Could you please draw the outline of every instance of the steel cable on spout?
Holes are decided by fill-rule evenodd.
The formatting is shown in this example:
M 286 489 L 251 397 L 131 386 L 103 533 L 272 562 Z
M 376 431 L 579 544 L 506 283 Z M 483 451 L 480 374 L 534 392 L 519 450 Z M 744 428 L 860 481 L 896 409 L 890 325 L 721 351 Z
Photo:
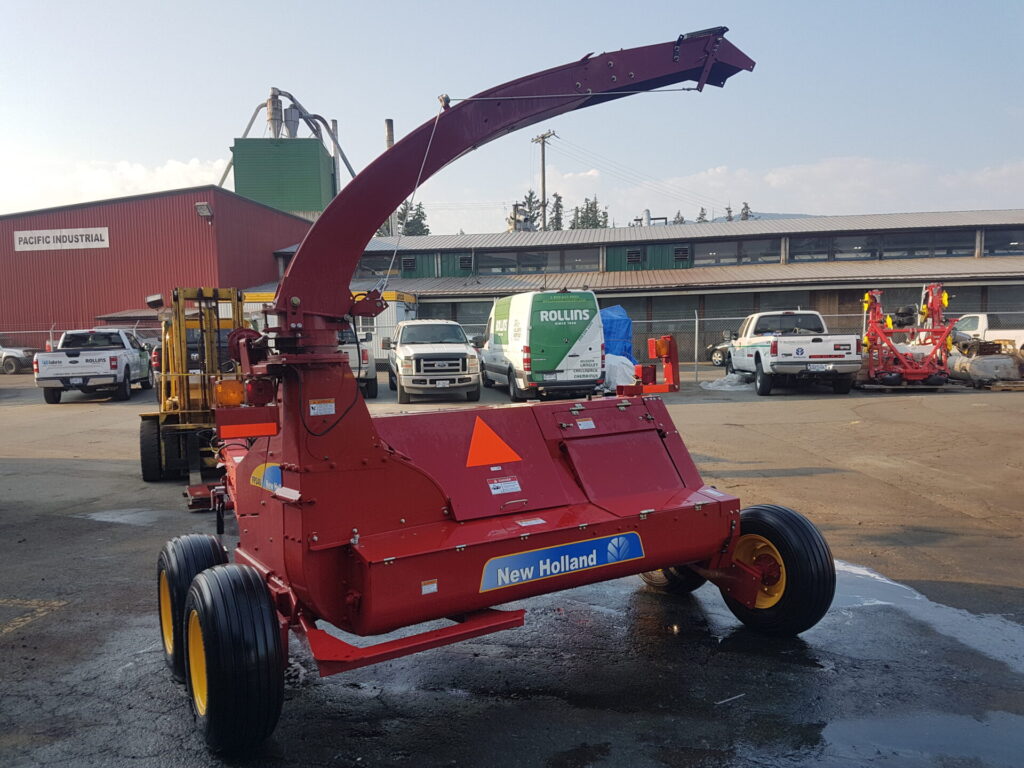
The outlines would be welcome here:
M 397 234 L 397 238 L 388 268 L 382 280 L 375 289 L 382 295 L 386 289 L 404 233 L 404 227 L 415 202 L 416 195 L 418 190 L 436 131 L 439 120 L 444 110 L 444 99 L 441 104 L 435 119 L 412 193 L 408 201 L 408 205 L 405 216 L 401 224 L 401 232 Z

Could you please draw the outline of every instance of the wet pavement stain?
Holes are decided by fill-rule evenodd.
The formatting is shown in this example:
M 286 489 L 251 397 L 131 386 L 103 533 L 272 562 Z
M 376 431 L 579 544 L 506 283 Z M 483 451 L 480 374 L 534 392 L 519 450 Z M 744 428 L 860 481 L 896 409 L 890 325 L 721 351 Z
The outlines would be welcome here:
M 834 606 L 818 626 L 796 639 L 764 638 L 740 626 L 710 585 L 682 598 L 658 594 L 632 578 L 596 584 L 515 604 L 528 610 L 526 626 L 328 678 L 320 678 L 304 644 L 292 638 L 284 711 L 275 735 L 251 757 L 232 766 L 475 766 L 728 768 L 740 766 L 1008 768 L 1021 765 L 1024 752 L 1024 677 L 1018 664 L 1024 629 L 1000 616 L 975 615 L 930 601 L 914 590 L 857 565 L 838 563 L 838 590 Z M 123 617 L 117 626 L 79 626 L 74 642 L 92 649 L 84 660 L 52 671 L 28 662 L 3 681 L 5 733 L 0 752 L 4 766 L 198 766 L 226 764 L 208 753 L 193 728 L 184 694 L 164 668 L 154 613 Z M 44 644 L 70 629 L 41 623 L 55 634 L 38 638 Z M 34 648 L 13 649 L 29 659 L 43 656 Z

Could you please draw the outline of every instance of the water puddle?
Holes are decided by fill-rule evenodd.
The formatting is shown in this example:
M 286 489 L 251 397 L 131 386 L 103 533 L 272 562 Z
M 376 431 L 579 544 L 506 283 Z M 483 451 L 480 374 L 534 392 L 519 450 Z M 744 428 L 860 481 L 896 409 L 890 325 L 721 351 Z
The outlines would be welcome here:
M 906 767 L 947 765 L 951 759 L 968 761 L 967 765 L 984 765 L 993 768 L 1018 768 L 1021 764 L 1021 753 L 1024 748 L 1024 717 L 1003 712 L 991 712 L 982 718 L 945 714 L 896 715 L 882 719 L 854 719 L 834 721 L 826 725 L 821 736 L 831 745 L 830 754 L 849 759 L 852 765 L 868 765 L 883 759 L 889 764 Z

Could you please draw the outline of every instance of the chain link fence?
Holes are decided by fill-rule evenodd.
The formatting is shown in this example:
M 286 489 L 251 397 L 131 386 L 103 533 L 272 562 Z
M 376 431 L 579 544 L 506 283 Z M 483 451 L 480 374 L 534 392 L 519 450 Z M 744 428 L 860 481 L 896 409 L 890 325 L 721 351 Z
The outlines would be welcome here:
M 647 340 L 667 335 L 674 336 L 677 345 L 681 365 L 695 366 L 695 370 L 702 364 L 709 363 L 715 347 L 724 341 L 726 332 L 736 333 L 746 316 L 701 317 L 696 316 L 671 319 L 634 320 L 632 335 L 633 354 L 639 364 L 657 362 L 648 356 Z M 44 350 L 49 340 L 54 347 L 65 329 L 54 327 L 47 329 L 0 329 L 0 345 Z M 846 314 L 822 314 L 830 333 L 862 335 L 863 331 L 863 313 Z M 383 338 L 394 338 L 395 326 L 379 324 L 373 327 L 371 340 L 365 344 L 376 356 L 378 372 L 386 370 L 386 352 L 382 347 Z M 118 326 L 135 332 L 143 342 L 155 343 L 159 341 L 160 331 L 159 325 L 151 323 Z M 1024 328 L 1024 309 L 1001 310 L 997 313 L 1004 328 L 1013 329 Z M 463 324 L 463 328 L 470 339 L 485 332 L 486 324 Z M 953 316 L 972 313 L 980 310 L 959 309 Z M 369 329 L 365 326 L 360 331 L 361 340 Z

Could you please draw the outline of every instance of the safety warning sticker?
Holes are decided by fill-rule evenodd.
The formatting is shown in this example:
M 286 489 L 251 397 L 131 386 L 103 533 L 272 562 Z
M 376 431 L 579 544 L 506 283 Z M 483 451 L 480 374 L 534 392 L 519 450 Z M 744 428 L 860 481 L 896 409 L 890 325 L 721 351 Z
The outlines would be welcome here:
M 576 421 L 577 427 L 581 430 L 585 430 L 594 429 L 596 425 L 592 418 L 586 418 L 584 419 L 577 419 Z
M 334 397 L 324 399 L 313 399 L 309 400 L 309 416 L 323 416 L 332 415 L 336 413 Z
M 424 595 L 437 593 L 438 589 L 438 579 L 429 579 L 421 582 L 421 594 Z
M 514 476 L 506 476 L 508 477 L 492 478 L 488 479 L 487 482 L 492 495 L 497 495 L 520 492 L 521 488 L 518 479 Z

